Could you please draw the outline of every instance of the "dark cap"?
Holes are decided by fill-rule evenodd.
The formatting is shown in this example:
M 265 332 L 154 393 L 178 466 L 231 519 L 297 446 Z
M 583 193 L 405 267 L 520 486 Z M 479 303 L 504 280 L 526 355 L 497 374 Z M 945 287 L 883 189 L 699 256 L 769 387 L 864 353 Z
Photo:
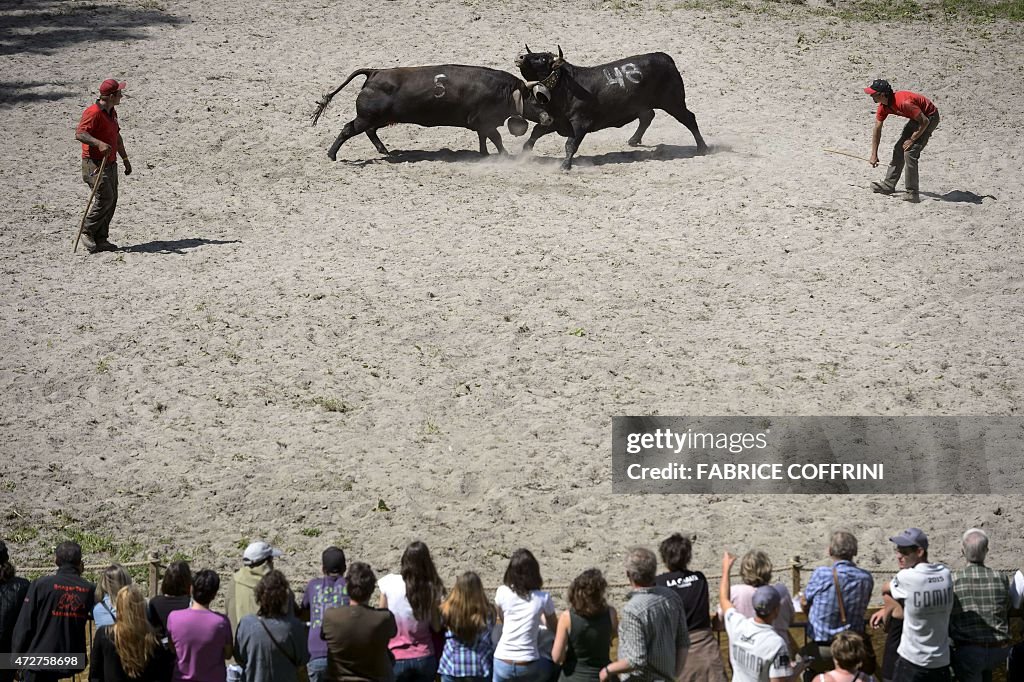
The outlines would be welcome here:
M 8 549 L 4 541 L 0 540 L 0 564 L 6 564 L 9 560 L 9 556 Z
M 915 546 L 927 550 L 928 546 L 928 539 L 925 533 L 921 529 L 915 528 L 908 528 L 898 535 L 890 538 L 890 541 L 894 543 L 899 547 L 911 547 Z
M 324 551 L 322 555 L 322 563 L 323 571 L 328 574 L 341 574 L 345 572 L 346 568 L 346 558 L 343 550 L 335 546 L 331 546 Z
M 756 589 L 752 599 L 752 605 L 756 614 L 762 617 L 766 616 L 780 606 L 781 602 L 781 595 L 775 587 L 768 585 L 763 585 Z
M 893 92 L 890 83 L 883 79 L 875 79 L 869 87 L 864 88 L 864 92 L 869 95 L 880 94 L 890 94 Z

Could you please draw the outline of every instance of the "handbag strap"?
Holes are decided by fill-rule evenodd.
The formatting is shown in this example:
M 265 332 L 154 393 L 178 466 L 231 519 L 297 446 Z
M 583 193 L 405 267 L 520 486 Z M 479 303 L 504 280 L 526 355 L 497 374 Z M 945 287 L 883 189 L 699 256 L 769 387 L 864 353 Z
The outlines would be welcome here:
M 841 620 L 841 624 L 846 625 L 847 621 L 846 613 L 841 591 L 836 565 L 833 563 L 832 570 L 833 580 L 835 585 L 836 597 L 839 608 Z
M 293 666 L 298 667 L 299 665 L 296 659 L 286 650 L 284 648 L 281 643 L 276 640 L 262 617 L 258 617 L 259 621 L 270 639 L 285 656 Z

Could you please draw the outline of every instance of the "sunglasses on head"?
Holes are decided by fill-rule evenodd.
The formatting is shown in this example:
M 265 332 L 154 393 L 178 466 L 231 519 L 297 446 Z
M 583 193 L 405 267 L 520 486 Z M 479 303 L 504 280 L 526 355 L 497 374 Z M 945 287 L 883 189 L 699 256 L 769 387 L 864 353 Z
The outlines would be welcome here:
M 911 546 L 897 546 L 896 551 L 900 554 L 905 556 L 911 554 L 915 552 L 919 549 L 915 544 Z

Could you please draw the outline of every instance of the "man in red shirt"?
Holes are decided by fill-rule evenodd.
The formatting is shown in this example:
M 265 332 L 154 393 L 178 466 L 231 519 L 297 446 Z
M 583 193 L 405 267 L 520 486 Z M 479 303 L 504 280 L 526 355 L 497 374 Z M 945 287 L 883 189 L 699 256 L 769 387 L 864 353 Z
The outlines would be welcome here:
M 905 164 L 906 171 L 904 200 L 916 203 L 920 201 L 919 190 L 918 163 L 920 154 L 940 120 L 938 109 L 932 102 L 922 95 L 908 91 L 894 92 L 887 81 L 878 79 L 864 90 L 878 106 L 873 134 L 870 161 L 873 167 L 878 165 L 878 150 L 883 122 L 892 113 L 909 119 L 893 149 L 893 155 L 884 180 L 871 185 L 874 192 L 885 194 L 894 194 Z
M 115 107 L 120 103 L 126 83 L 109 78 L 100 85 L 100 98 L 84 111 L 76 131 L 75 139 L 82 143 L 82 178 L 91 189 L 96 179 L 102 161 L 106 156 L 107 162 L 91 208 L 85 220 L 81 240 L 89 253 L 117 250 L 117 246 L 108 241 L 109 225 L 115 211 L 118 195 L 117 155 L 123 159 L 125 176 L 132 174 L 132 170 L 120 131 Z

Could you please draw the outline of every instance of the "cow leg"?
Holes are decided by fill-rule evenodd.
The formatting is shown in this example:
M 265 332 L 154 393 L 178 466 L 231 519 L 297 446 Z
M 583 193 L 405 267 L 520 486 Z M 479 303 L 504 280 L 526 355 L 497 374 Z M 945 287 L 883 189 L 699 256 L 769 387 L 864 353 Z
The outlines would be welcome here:
M 346 124 L 328 152 L 329 160 L 336 161 L 337 152 L 345 141 L 354 136 L 367 131 L 370 127 L 369 122 L 364 119 L 356 118 Z
M 574 136 L 567 138 L 565 149 L 566 156 L 561 165 L 562 171 L 567 171 L 571 169 L 573 157 L 576 153 L 587 132 L 574 132 Z
M 492 129 L 486 133 L 487 137 L 495 146 L 499 154 L 507 155 L 508 153 L 502 144 L 502 140 L 500 135 L 496 129 Z
M 697 150 L 698 154 L 703 154 L 707 152 L 707 146 L 699 130 L 695 115 L 686 108 L 685 104 L 681 104 L 678 108 L 667 109 L 668 113 L 689 129 L 693 135 L 697 144 Z
M 530 137 L 524 144 L 522 150 L 524 152 L 532 151 L 536 142 L 539 138 L 552 132 L 554 132 L 554 127 L 545 126 L 538 124 L 534 126 L 534 127 Z
M 629 146 L 638 146 L 641 144 L 643 136 L 649 127 L 655 116 L 654 110 L 647 110 L 639 114 L 639 124 L 638 128 L 632 137 L 628 141 Z
M 380 154 L 388 156 L 392 155 L 392 152 L 388 150 L 379 138 L 377 134 L 378 128 L 371 128 L 366 131 L 367 136 Z
M 486 140 L 487 138 L 484 132 L 480 131 L 477 131 L 479 140 L 480 150 L 480 154 L 483 156 L 488 156 L 489 154 L 486 145 Z

